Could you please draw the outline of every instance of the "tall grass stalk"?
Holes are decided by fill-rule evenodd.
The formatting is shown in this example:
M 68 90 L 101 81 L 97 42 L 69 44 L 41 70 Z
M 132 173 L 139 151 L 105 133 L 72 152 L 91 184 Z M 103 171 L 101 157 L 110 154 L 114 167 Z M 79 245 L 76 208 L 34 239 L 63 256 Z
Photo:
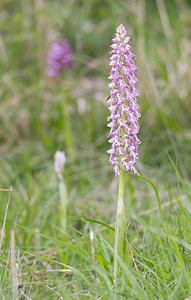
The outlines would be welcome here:
M 67 155 L 68 154 L 70 153 L 70 156 L 73 152 L 73 136 L 72 132 L 71 121 L 69 109 L 68 104 L 68 94 L 66 90 L 62 93 L 64 94 L 62 98 L 62 106 L 63 122 L 63 126 L 64 140 L 66 148 Z
M 57 151 L 55 155 L 55 170 L 57 174 L 59 181 L 59 193 L 60 197 L 59 214 L 59 218 L 61 229 L 64 230 L 65 233 L 67 229 L 68 205 L 68 199 L 67 190 L 63 175 L 64 167 L 65 161 L 66 163 L 66 158 L 65 153 L 61 151 Z

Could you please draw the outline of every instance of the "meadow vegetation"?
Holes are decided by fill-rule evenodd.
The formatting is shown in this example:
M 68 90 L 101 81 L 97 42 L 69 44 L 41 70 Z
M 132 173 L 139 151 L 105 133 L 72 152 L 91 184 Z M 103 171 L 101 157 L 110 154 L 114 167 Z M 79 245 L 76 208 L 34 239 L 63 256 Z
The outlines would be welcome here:
M 127 227 L 128 257 L 127 262 L 120 261 L 121 271 L 117 286 L 117 299 L 191 299 L 191 166 L 191 118 L 190 114 L 191 96 L 191 2 L 184 0 L 165 1 L 161 0 L 84 0 L 56 1 L 34 0 L 0 0 L 0 65 L 0 190 L 0 205 L 1 209 L 0 220 L 1 235 L 0 244 L 0 299 L 114 299 L 113 265 L 114 261 L 114 227 L 116 208 L 118 180 L 108 162 L 107 120 L 108 112 L 106 102 L 108 96 L 109 50 L 116 27 L 121 23 L 126 27 L 136 58 L 138 81 L 137 87 L 141 94 L 138 99 L 142 116 L 139 121 L 141 130 L 139 136 L 142 142 L 137 167 L 141 176 L 126 175 L 125 203 Z M 64 70 L 55 78 L 48 77 L 46 60 L 50 44 L 65 37 L 70 41 L 74 57 L 74 69 Z M 67 159 L 64 169 L 64 177 L 68 193 L 70 215 L 67 235 L 60 227 L 58 179 L 54 169 L 54 156 L 57 150 L 65 151 Z

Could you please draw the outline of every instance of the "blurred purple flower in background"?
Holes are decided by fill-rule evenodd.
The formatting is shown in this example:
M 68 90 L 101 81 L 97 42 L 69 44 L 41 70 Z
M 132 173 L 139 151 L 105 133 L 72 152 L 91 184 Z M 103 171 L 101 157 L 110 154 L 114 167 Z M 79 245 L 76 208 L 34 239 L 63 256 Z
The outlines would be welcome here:
M 111 149 L 107 151 L 110 155 L 109 162 L 113 168 L 116 175 L 120 175 L 122 169 L 126 172 L 130 172 L 134 174 L 138 173 L 135 167 L 136 162 L 138 159 L 138 148 L 140 141 L 137 136 L 139 129 L 138 121 L 140 114 L 138 111 L 139 106 L 136 97 L 140 94 L 135 87 L 137 80 L 136 72 L 137 68 L 134 63 L 135 56 L 131 52 L 131 48 L 129 44 L 130 38 L 126 36 L 126 32 L 125 28 L 122 24 L 117 27 L 115 37 L 111 46 L 113 48 L 110 54 L 112 55 L 110 59 L 111 70 L 109 79 L 113 81 L 109 84 L 110 90 L 109 98 L 107 101 L 110 105 L 109 107 L 110 115 L 108 119 L 110 130 L 109 136 L 110 136 Z
M 71 47 L 68 40 L 66 39 L 65 39 L 60 42 L 55 42 L 52 44 L 48 53 L 47 63 L 48 65 L 48 75 L 51 77 L 55 77 L 59 73 L 62 68 L 69 68 L 69 69 L 73 68 L 73 56 Z

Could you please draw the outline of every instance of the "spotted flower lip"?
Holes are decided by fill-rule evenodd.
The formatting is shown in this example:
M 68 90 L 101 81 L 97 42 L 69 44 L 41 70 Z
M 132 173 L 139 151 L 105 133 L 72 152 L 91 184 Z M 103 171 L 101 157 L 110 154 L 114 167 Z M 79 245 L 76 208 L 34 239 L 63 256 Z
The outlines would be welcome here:
M 60 42 L 55 42 L 52 44 L 48 53 L 47 61 L 48 69 L 48 73 L 49 77 L 54 77 L 58 75 L 62 68 L 69 68 L 69 69 L 73 68 L 73 56 L 71 47 L 68 40 L 66 39 L 64 39 Z
M 110 93 L 107 102 L 110 106 L 108 108 L 110 115 L 108 118 L 108 127 L 110 128 L 109 137 L 109 143 L 111 143 L 111 148 L 107 151 L 110 155 L 109 162 L 113 168 L 116 175 L 120 175 L 121 169 L 132 174 L 138 174 L 138 173 L 135 167 L 137 161 L 139 157 L 138 150 L 139 144 L 141 143 L 137 136 L 139 132 L 139 127 L 138 120 L 141 115 L 138 111 L 139 106 L 136 97 L 140 95 L 139 91 L 135 87 L 137 80 L 136 71 L 139 69 L 134 65 L 135 55 L 131 53 L 131 48 L 129 44 L 130 38 L 126 36 L 126 32 L 125 28 L 122 24 L 117 27 L 115 37 L 112 41 L 113 43 L 111 46 L 112 49 L 109 53 L 111 54 L 110 61 L 111 70 L 108 78 L 112 81 L 109 83 Z

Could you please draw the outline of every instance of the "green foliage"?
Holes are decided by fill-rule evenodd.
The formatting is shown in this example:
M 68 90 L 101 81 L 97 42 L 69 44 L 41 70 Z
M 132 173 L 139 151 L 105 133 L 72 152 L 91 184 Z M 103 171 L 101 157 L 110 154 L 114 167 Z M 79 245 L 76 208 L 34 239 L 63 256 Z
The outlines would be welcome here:
M 191 296 L 191 274 L 190 270 L 191 254 L 190 183 L 188 179 L 191 175 L 190 150 L 190 128 L 191 124 L 190 109 L 191 94 L 190 15 L 191 8 L 189 1 L 140 0 L 136 1 L 92 0 L 50 1 L 2 0 L 0 4 L 1 20 L 0 49 L 0 95 L 1 99 L 0 114 L 0 188 L 8 188 L 12 185 L 13 189 L 6 219 L 4 236 L 0 254 L 0 299 L 7 299 L 40 299 L 96 299 L 97 295 L 103 300 L 114 299 L 113 269 L 114 265 L 114 225 L 117 194 L 117 182 L 110 167 L 107 163 L 107 112 L 105 101 L 108 95 L 109 51 L 112 38 L 117 24 L 124 23 L 131 38 L 131 44 L 137 57 L 136 64 L 139 68 L 138 75 L 139 79 L 138 88 L 141 92 L 139 99 L 142 116 L 140 121 L 141 133 L 140 161 L 138 165 L 141 177 L 133 177 L 128 175 L 125 193 L 126 225 L 128 252 L 131 256 L 131 264 L 125 264 L 118 258 L 122 272 L 117 284 L 117 299 L 185 299 Z M 63 70 L 59 77 L 53 80 L 47 77 L 46 62 L 47 53 L 51 42 L 67 37 L 73 47 L 75 64 L 74 70 Z M 57 178 L 53 168 L 54 153 L 59 149 L 67 152 L 67 161 L 64 171 L 64 176 L 68 192 L 70 217 L 67 234 L 60 230 L 59 195 Z M 0 228 L 2 229 L 8 197 L 8 192 L 0 191 L 1 212 L 0 217 Z M 83 112 L 79 110 L 80 99 L 85 100 L 86 106 Z M 93 245 L 89 235 L 91 227 L 94 232 Z M 92 254 L 94 249 L 95 261 Z

